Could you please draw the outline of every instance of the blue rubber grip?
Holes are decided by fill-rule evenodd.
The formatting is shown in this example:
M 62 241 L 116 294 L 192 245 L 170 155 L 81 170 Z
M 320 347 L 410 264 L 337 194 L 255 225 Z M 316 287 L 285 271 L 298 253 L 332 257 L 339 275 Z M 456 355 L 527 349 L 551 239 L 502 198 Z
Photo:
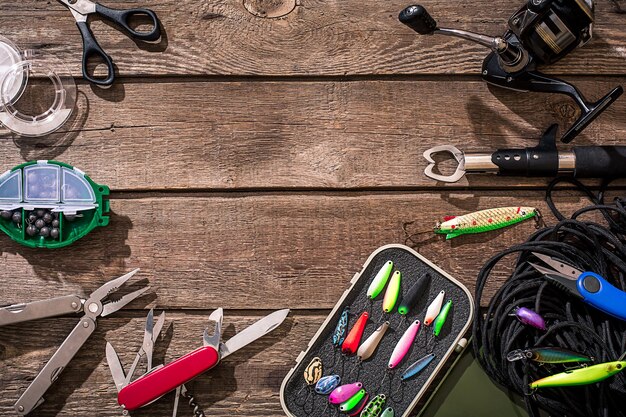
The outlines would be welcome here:
M 585 302 L 606 313 L 621 320 L 626 321 L 626 292 L 622 291 L 611 284 L 598 274 L 591 272 L 584 272 L 577 280 L 577 288 L 582 297 Z

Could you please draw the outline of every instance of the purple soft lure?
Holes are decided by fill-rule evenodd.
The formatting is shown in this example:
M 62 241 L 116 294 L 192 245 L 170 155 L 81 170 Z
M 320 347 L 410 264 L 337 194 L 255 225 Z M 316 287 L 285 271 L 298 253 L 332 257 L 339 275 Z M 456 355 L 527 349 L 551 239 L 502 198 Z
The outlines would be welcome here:
M 540 330 L 545 331 L 546 327 L 545 321 L 539 314 L 532 310 L 525 307 L 517 307 L 509 316 L 515 316 L 522 323 L 526 325 L 531 326 Z

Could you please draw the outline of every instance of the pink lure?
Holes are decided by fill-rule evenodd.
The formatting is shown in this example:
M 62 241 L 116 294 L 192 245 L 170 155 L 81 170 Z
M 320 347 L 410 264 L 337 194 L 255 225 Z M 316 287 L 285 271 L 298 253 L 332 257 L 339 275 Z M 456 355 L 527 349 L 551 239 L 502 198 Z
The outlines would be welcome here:
M 408 352 L 420 328 L 420 321 L 416 319 L 409 327 L 405 332 L 398 342 L 393 351 L 388 365 L 388 369 L 393 369 L 401 362 Z
M 336 405 L 344 402 L 348 400 L 353 397 L 356 393 L 362 389 L 362 383 L 358 381 L 357 383 L 342 385 L 333 390 L 329 396 L 329 402 Z

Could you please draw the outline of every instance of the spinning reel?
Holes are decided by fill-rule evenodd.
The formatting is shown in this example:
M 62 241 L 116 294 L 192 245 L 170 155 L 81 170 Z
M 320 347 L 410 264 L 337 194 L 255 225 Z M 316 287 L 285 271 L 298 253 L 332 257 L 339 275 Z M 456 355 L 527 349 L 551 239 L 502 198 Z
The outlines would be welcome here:
M 595 103 L 588 102 L 577 88 L 571 84 L 536 71 L 537 65 L 549 65 L 562 58 L 574 49 L 587 43 L 592 37 L 592 29 L 594 17 L 592 0 L 529 0 L 508 21 L 509 30 L 501 37 L 492 37 L 462 30 L 444 28 L 440 28 L 425 8 L 419 5 L 409 6 L 400 13 L 399 20 L 418 33 L 424 35 L 439 34 L 458 37 L 478 43 L 493 50 L 483 61 L 482 73 L 483 79 L 488 83 L 513 90 L 558 93 L 565 94 L 572 97 L 581 110 L 581 115 L 563 136 L 560 140 L 566 143 L 571 141 L 623 93 L 623 88 L 619 85 Z

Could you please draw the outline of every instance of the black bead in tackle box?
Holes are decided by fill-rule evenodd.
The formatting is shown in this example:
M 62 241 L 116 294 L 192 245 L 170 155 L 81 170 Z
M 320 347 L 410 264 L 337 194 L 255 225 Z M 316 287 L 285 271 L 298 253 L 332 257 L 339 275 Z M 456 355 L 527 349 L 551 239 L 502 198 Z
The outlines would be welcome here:
M 299 354 L 295 364 L 283 381 L 280 394 L 282 407 L 288 416 L 292 417 L 340 415 L 335 405 L 328 404 L 328 396 L 315 393 L 314 386 L 307 386 L 303 376 L 304 370 L 314 357 L 321 358 L 323 365 L 323 376 L 337 374 L 343 377 L 339 385 L 361 382 L 372 400 L 377 394 L 385 394 L 387 398 L 384 408 L 393 407 L 396 416 L 409 416 L 419 406 L 424 406 L 435 387 L 448 369 L 455 356 L 468 344 L 464 337 L 469 329 L 473 315 L 473 299 L 466 287 L 434 264 L 410 248 L 402 245 L 393 244 L 381 247 L 372 253 L 360 272 L 353 277 L 350 285 L 308 345 L 307 350 Z M 390 327 L 370 359 L 361 363 L 358 369 L 356 355 L 348 357 L 332 344 L 332 336 L 340 316 L 346 306 L 350 307 L 350 318 L 346 333 L 347 334 L 363 311 L 368 311 L 370 316 L 361 340 L 362 343 L 386 320 L 390 322 Z M 382 305 L 385 289 L 373 302 L 366 297 L 368 287 L 386 261 L 393 260 L 394 270 L 402 271 L 402 279 L 400 295 L 392 313 L 383 315 Z M 423 323 L 427 307 L 441 290 L 445 290 L 444 304 L 450 298 L 454 303 L 440 335 L 435 338 L 432 333 L 433 325 L 427 327 Z M 393 350 L 403 333 L 417 318 L 422 322 L 420 330 L 407 355 L 394 370 L 388 372 L 388 363 Z M 423 294 L 405 318 L 396 312 L 402 297 L 419 277 L 430 273 L 431 279 Z M 427 367 L 415 376 L 402 382 L 400 376 L 408 366 L 429 353 L 434 353 L 436 357 Z

